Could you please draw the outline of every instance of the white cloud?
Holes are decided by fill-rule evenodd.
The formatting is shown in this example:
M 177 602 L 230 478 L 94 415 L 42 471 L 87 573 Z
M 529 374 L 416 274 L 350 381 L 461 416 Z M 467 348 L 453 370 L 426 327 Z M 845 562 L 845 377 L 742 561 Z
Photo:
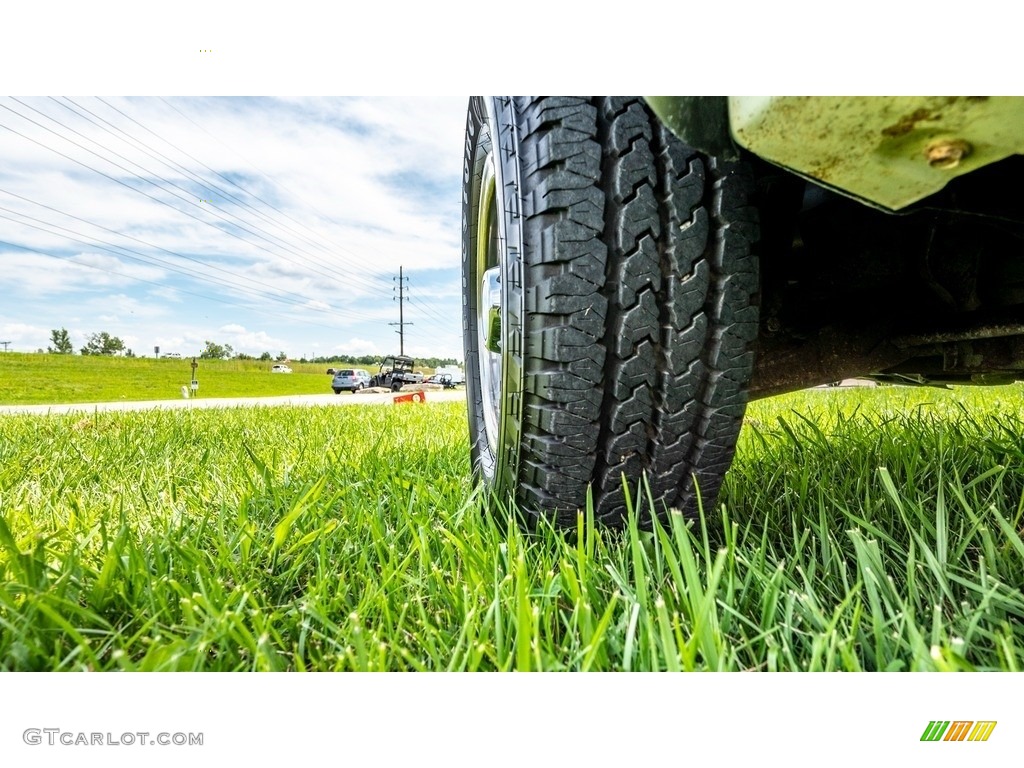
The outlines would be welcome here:
M 276 352 L 289 346 L 287 340 L 273 336 L 263 331 L 232 332 L 226 336 L 226 341 L 238 352 L 244 352 L 248 354 L 255 354 L 266 351 Z
M 171 312 L 162 305 L 143 299 L 124 294 L 110 294 L 97 298 L 92 299 L 85 305 L 93 308 L 100 320 L 109 317 L 109 322 L 124 322 L 134 324 L 144 320 L 149 320 L 171 316 Z
M 80 291 L 93 288 L 132 286 L 137 284 L 139 280 L 157 281 L 166 274 L 160 269 L 130 263 L 113 256 L 93 253 L 80 253 L 61 258 L 18 250 L 0 250 L 0 258 L 4 266 L 5 283 L 13 289 L 35 296 L 43 296 Z
M 334 346 L 332 350 L 340 354 L 353 355 L 371 355 L 382 354 L 375 342 L 369 340 L 358 338 L 352 338 L 345 342 Z
M 169 287 L 157 287 L 149 290 L 149 295 L 155 299 L 157 299 L 168 302 L 179 303 L 183 300 L 179 291 Z
M 18 322 L 0 322 L 0 340 L 10 342 L 11 349 L 22 348 L 33 350 L 39 347 L 45 348 L 44 340 L 48 341 L 50 337 L 50 330 L 42 327 Z

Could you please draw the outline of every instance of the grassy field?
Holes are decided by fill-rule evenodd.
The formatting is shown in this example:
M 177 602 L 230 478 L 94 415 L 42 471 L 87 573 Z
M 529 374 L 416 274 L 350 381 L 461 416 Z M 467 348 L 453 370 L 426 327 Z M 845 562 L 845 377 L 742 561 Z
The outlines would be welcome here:
M 181 397 L 181 387 L 189 385 L 192 376 L 191 359 L 168 359 L 13 353 L 0 355 L 0 405 L 42 404 L 176 399 Z M 315 394 L 331 393 L 331 377 L 325 373 L 329 364 L 289 363 L 293 374 L 271 374 L 271 361 L 239 360 L 197 360 L 196 378 L 200 382 L 198 396 L 205 398 Z
M 464 404 L 346 409 L 266 408 L 0 417 L 0 669 L 287 670 L 1019 670 L 1024 664 L 1024 546 L 1021 537 L 1024 490 L 1024 389 L 980 390 L 817 390 L 752 404 L 720 505 L 689 526 L 674 514 L 664 530 L 527 535 L 503 524 L 505 513 L 470 487 Z

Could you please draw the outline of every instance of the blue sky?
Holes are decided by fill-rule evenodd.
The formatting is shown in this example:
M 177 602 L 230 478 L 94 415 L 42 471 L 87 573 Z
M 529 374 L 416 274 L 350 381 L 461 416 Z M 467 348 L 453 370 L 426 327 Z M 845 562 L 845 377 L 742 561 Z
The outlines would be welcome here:
M 0 339 L 19 352 L 48 347 L 51 329 L 67 328 L 77 351 L 91 333 L 105 331 L 122 338 L 136 354 L 152 355 L 155 348 L 192 356 L 210 339 L 248 354 L 285 351 L 291 358 L 398 351 L 396 279 L 401 266 L 407 279 L 405 351 L 412 354 L 462 358 L 460 274 L 460 193 L 465 97 L 204 98 L 26 97 L 0 97 L 0 257 L 6 298 L 0 306 Z

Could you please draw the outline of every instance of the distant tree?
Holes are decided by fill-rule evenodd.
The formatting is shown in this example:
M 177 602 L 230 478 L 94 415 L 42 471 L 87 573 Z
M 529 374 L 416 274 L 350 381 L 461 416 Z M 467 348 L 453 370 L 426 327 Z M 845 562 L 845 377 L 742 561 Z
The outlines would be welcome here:
M 285 351 L 281 351 L 276 359 L 279 361 L 285 361 L 289 358 Z
M 74 350 L 68 332 L 65 328 L 51 330 L 51 342 L 53 346 L 47 349 L 48 353 L 61 354 L 73 354 Z
M 82 355 L 113 355 L 125 351 L 125 344 L 121 339 L 104 331 L 105 332 L 95 333 L 90 335 L 86 344 L 80 351 Z
M 239 352 L 240 353 L 236 353 L 234 359 L 239 360 L 255 360 L 254 356 Z
M 205 349 L 200 353 L 199 357 L 203 359 L 223 359 L 231 357 L 233 353 L 233 348 L 228 344 L 221 345 L 209 340 L 205 341 Z
M 265 351 L 260 355 L 259 360 L 264 361 L 268 361 L 272 360 L 272 356 L 269 351 Z

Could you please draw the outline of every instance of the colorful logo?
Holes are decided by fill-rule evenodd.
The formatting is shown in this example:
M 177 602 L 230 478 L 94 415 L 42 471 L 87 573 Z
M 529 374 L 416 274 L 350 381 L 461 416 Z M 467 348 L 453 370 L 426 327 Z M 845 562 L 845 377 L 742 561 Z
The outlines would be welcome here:
M 930 721 L 921 737 L 920 741 L 987 741 L 997 725 L 997 721 Z

